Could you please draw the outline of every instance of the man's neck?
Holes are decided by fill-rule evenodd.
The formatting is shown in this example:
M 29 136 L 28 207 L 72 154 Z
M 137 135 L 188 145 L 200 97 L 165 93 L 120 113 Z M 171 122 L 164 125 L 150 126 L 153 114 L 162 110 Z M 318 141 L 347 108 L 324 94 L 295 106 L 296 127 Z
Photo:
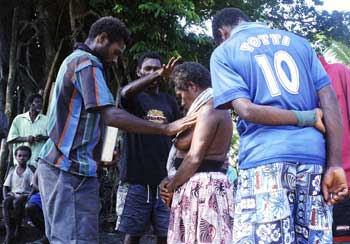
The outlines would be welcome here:
M 35 111 L 30 110 L 29 113 L 29 115 L 32 121 L 34 121 L 38 115 L 39 113 Z
M 95 50 L 95 46 L 93 42 L 88 39 L 83 43 L 91 50 L 89 51 L 94 52 Z

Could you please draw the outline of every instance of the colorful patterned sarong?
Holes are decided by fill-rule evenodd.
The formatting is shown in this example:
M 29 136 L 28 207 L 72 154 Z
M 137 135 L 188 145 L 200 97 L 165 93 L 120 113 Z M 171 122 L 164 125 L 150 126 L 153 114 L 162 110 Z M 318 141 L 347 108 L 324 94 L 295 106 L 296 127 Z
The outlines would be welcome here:
M 308 243 L 313 244 L 332 243 L 332 209 L 325 202 L 321 192 L 321 178 L 323 171 L 323 166 L 312 164 L 286 163 L 275 163 L 240 171 L 235 201 L 234 227 L 233 230 L 233 243 L 249 243 L 253 244 L 276 243 L 282 243 L 286 244 L 293 243 Z
M 187 243 L 185 244 L 205 243 L 232 244 L 233 212 L 233 189 L 227 177 L 224 173 L 216 172 L 196 173 L 191 179 L 175 191 L 173 198 L 168 234 L 168 243 L 172 244 Z

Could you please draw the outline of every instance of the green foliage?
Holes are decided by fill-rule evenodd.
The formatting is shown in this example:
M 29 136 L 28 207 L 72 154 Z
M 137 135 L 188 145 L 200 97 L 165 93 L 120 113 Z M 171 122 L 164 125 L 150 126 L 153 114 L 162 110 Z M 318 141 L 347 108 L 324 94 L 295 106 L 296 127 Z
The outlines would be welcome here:
M 346 65 L 350 65 L 350 47 L 345 45 L 342 43 L 338 41 L 332 41 L 330 45 L 326 51 L 328 54 L 332 56 L 341 63 L 345 64 Z
M 246 1 L 251 3 L 255 2 L 257 7 L 254 12 L 254 17 L 258 20 L 267 22 L 278 28 L 294 32 L 308 39 L 312 43 L 318 42 L 318 44 L 321 49 L 328 45 L 329 41 L 326 39 L 331 37 L 337 41 L 345 43 L 349 43 L 350 35 L 350 12 L 344 12 L 334 11 L 330 13 L 326 11 L 317 11 L 315 7 L 310 5 L 304 0 L 273 0 L 269 1 L 259 0 L 254 1 Z M 312 0 L 315 6 L 323 4 L 322 1 L 316 0 Z M 323 35 L 327 37 L 320 40 L 319 37 Z M 250 4 L 250 8 L 254 7 Z

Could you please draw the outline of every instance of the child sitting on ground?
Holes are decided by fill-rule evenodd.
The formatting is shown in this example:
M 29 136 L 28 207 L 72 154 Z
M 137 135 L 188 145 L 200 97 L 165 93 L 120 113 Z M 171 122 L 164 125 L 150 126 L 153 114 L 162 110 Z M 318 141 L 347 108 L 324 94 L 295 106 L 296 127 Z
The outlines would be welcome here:
M 18 236 L 19 238 L 19 233 L 24 212 L 24 208 L 29 194 L 31 191 L 31 185 L 33 174 L 31 170 L 27 166 L 27 162 L 31 157 L 31 149 L 26 146 L 19 146 L 15 151 L 15 155 L 18 165 L 11 169 L 7 177 L 3 186 L 3 212 L 4 222 L 6 230 L 6 236 L 4 244 L 9 244 L 14 243 Z

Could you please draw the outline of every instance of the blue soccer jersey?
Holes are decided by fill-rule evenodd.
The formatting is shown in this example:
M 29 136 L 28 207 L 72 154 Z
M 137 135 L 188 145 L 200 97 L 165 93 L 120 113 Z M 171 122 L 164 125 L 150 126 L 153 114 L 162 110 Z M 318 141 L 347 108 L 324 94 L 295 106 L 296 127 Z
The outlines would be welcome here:
M 216 48 L 212 55 L 210 63 L 215 107 L 220 107 L 238 98 L 249 98 L 254 104 L 266 105 L 289 110 L 310 110 L 318 107 L 318 99 L 317 92 L 325 86 L 331 84 L 329 79 L 308 41 L 294 34 L 284 31 L 271 29 L 262 23 L 246 22 L 241 24 L 232 31 L 230 38 Z M 240 137 L 239 163 L 241 168 L 245 169 L 275 162 L 295 162 L 325 164 L 325 140 L 323 135 L 312 127 L 282 126 L 265 126 L 252 123 L 239 119 L 237 126 Z

